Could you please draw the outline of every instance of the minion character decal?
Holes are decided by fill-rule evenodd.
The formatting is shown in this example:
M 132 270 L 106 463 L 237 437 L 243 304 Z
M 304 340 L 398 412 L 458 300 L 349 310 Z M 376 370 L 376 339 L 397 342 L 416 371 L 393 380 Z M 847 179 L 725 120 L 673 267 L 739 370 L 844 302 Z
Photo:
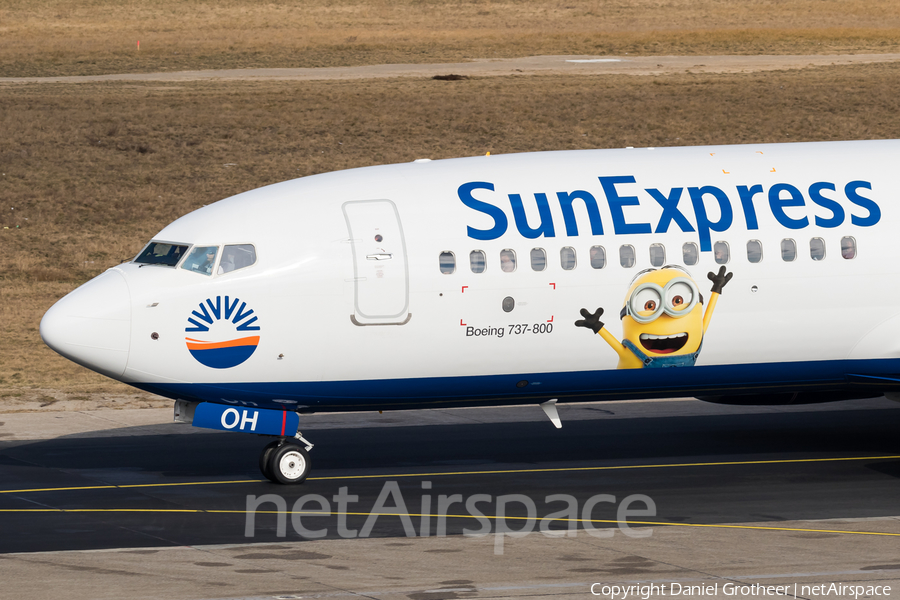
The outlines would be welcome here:
M 619 356 L 618 369 L 694 366 L 698 356 L 718 298 L 733 275 L 723 265 L 717 274 L 709 271 L 708 277 L 713 283 L 711 294 L 705 314 L 703 310 L 703 299 L 696 284 L 687 271 L 680 267 L 669 265 L 656 269 L 648 269 L 637 274 L 628 291 L 620 316 L 622 322 L 624 339 L 620 342 L 606 329 L 600 319 L 604 308 L 599 308 L 593 314 L 583 307 L 580 312 L 584 319 L 575 322 L 576 326 L 588 328 L 601 335 Z

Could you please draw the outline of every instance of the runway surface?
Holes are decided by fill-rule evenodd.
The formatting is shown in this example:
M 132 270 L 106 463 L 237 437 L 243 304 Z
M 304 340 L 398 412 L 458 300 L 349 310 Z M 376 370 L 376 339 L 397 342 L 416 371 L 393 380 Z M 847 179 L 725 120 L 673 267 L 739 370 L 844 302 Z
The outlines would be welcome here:
M 441 527 L 448 535 L 496 529 L 501 510 L 510 529 L 526 528 L 530 510 L 535 530 L 542 517 L 570 509 L 550 528 L 586 527 L 617 528 L 623 500 L 635 494 L 652 500 L 630 499 L 634 527 L 665 523 L 679 527 L 752 523 L 777 530 L 782 522 L 830 519 L 870 519 L 900 515 L 900 406 L 883 399 L 794 408 L 719 407 L 691 401 L 609 403 L 561 406 L 562 430 L 555 430 L 537 407 L 304 416 L 303 431 L 314 443 L 312 477 L 302 486 L 281 487 L 262 480 L 256 459 L 267 438 L 199 430 L 178 423 L 115 428 L 45 439 L 0 441 L 0 553 L 258 543 L 322 537 L 328 539 L 357 536 L 383 538 L 434 536 Z M 258 507 L 259 515 L 248 518 L 248 498 L 276 494 L 280 499 Z M 274 510 L 327 512 L 285 519 L 282 533 Z M 566 500 L 547 500 L 554 494 L 574 497 L 575 514 Z M 7 432 L 21 415 L 5 415 Z M 806 527 L 821 532 L 855 527 Z M 486 495 L 478 504 L 465 505 L 476 494 Z M 439 506 L 440 495 L 457 501 Z M 335 499 L 343 487 L 350 500 Z

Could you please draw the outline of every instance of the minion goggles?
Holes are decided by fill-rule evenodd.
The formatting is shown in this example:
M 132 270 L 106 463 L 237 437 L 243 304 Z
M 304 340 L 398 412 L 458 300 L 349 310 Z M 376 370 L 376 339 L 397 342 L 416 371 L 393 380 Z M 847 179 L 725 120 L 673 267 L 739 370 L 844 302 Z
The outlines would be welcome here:
M 689 314 L 698 302 L 702 303 L 702 297 L 694 281 L 689 277 L 676 277 L 666 283 L 665 287 L 649 282 L 636 287 L 620 312 L 620 321 L 627 315 L 632 317 L 636 322 L 644 324 L 654 321 L 663 313 L 675 318 L 681 318 Z M 688 287 L 692 299 L 686 304 L 680 304 L 677 309 L 669 305 L 670 292 L 675 288 L 676 295 L 684 296 L 684 294 L 677 294 L 678 290 L 676 286 L 685 291 L 682 286 Z M 656 307 L 649 313 L 646 306 L 646 301 L 655 301 Z M 635 280 L 645 274 L 657 269 L 648 269 L 636 275 Z M 662 268 L 676 268 L 681 271 L 685 271 L 677 267 L 667 267 Z

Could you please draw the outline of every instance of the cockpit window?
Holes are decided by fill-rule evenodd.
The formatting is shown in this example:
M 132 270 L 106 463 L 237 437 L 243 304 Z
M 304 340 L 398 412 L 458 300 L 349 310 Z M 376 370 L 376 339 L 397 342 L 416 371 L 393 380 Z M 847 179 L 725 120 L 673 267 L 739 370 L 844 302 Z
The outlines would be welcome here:
M 208 275 L 212 275 L 215 264 L 218 251 L 218 246 L 197 246 L 190 253 L 180 268 Z
M 138 256 L 134 261 L 141 264 L 156 265 L 175 267 L 181 258 L 183 257 L 189 246 L 186 245 L 152 241 Z
M 222 274 L 248 267 L 256 263 L 257 258 L 255 248 L 252 244 L 240 244 L 236 245 L 225 245 L 224 247 L 222 259 L 218 268 L 218 273 Z

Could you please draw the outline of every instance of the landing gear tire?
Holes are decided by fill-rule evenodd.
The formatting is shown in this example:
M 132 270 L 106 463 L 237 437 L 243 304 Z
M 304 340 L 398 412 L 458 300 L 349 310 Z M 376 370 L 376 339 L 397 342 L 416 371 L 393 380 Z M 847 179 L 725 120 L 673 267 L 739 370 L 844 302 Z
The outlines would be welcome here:
M 265 447 L 260 455 L 259 466 L 261 473 L 269 480 L 276 483 L 278 482 L 272 473 L 271 466 L 271 456 L 273 451 L 284 443 L 282 440 L 274 440 Z
M 272 449 L 268 454 L 268 469 L 271 475 L 270 479 L 280 484 L 299 484 L 306 480 L 311 468 L 311 464 L 309 454 L 305 448 L 291 442 L 287 442 L 282 445 Z

